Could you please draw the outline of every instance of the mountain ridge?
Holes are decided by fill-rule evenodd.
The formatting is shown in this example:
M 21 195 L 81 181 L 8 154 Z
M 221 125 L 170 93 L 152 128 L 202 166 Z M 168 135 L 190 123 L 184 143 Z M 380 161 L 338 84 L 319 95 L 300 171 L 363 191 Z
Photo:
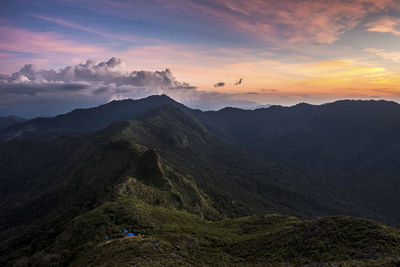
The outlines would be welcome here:
M 0 127 L 0 140 L 6 141 L 16 138 L 39 138 L 55 138 L 65 134 L 81 134 L 96 131 L 106 127 L 115 122 L 125 120 L 134 119 L 153 108 L 165 105 L 176 105 L 189 112 L 193 115 L 201 113 L 208 114 L 219 114 L 234 111 L 240 113 L 254 114 L 279 110 L 283 110 L 311 108 L 323 108 L 327 106 L 357 103 L 381 105 L 379 104 L 390 105 L 394 107 L 400 106 L 397 102 L 382 100 L 339 100 L 334 102 L 317 105 L 313 105 L 305 103 L 301 103 L 291 106 L 285 106 L 273 105 L 252 110 L 243 109 L 235 107 L 226 107 L 216 111 L 202 111 L 189 108 L 181 104 L 164 94 L 162 95 L 154 95 L 141 99 L 135 99 L 114 100 L 106 104 L 91 108 L 77 108 L 70 112 L 47 118 L 36 118 L 19 122 L 5 127 Z M 57 129 L 56 124 L 68 124 L 71 129 L 63 128 Z M 114 114 L 111 118 L 102 118 L 107 115 L 107 111 Z M 79 125 L 83 119 L 87 121 L 85 126 Z M 96 118 L 101 120 L 95 123 Z M 97 112 L 97 116 L 93 117 Z M 35 131 L 40 133 L 35 134 Z
M 84 109 L 76 109 L 68 113 L 49 118 L 38 118 L 26 121 L 22 123 L 4 129 L 0 134 L 0 140 L 9 140 L 17 138 L 55 138 L 65 134 L 72 134 L 76 135 L 95 131 L 104 128 L 117 121 L 127 120 L 136 118 L 140 115 L 153 108 L 165 104 L 184 106 L 164 95 L 158 96 L 150 96 L 144 99 L 135 100 L 131 99 L 115 101 L 115 100 L 103 105 L 97 107 Z
M 112 260 L 121 264 L 137 262 L 147 265 L 162 263 L 179 264 L 178 258 L 200 265 L 210 265 L 205 256 L 212 252 L 221 264 L 225 259 L 232 264 L 269 262 L 271 266 L 282 264 L 308 265 L 321 259 L 320 263 L 345 264 L 355 261 L 361 266 L 390 266 L 397 261 L 399 230 L 366 220 L 349 217 L 325 217 L 320 220 L 315 217 L 342 214 L 370 218 L 398 226 L 399 219 L 396 208 L 398 181 L 395 170 L 397 148 L 387 151 L 388 144 L 384 142 L 367 153 L 363 150 L 352 152 L 347 148 L 362 149 L 365 140 L 381 140 L 381 133 L 392 129 L 391 140 L 396 136 L 397 128 L 385 123 L 395 121 L 397 114 L 382 121 L 381 112 L 370 111 L 381 124 L 369 123 L 370 118 L 358 118 L 362 111 L 338 118 L 333 114 L 348 114 L 348 110 L 341 113 L 343 103 L 338 103 L 333 110 L 319 106 L 274 107 L 252 111 L 229 109 L 213 112 L 201 112 L 170 101 L 165 95 L 165 102 L 158 99 L 146 108 L 135 108 L 132 120 L 117 120 L 103 128 L 78 134 L 60 133 L 37 134 L 0 143 L 0 190 L 2 199 L 0 207 L 0 263 L 44 266 L 53 264 L 98 265 L 97 253 L 115 253 L 114 244 L 119 244 L 121 249 L 135 249 L 143 253 L 122 261 L 110 256 Z M 362 126 L 369 129 L 364 137 L 340 144 L 330 134 L 343 133 L 355 126 L 354 135 L 358 136 L 365 131 L 355 131 Z M 126 228 L 135 232 L 145 234 L 150 239 L 125 239 L 122 232 Z M 285 248 L 272 248 L 269 244 L 277 242 L 279 236 L 284 236 Z M 375 172 L 386 170 L 379 186 L 374 182 Z M 358 249 L 352 238 L 359 234 L 365 245 Z M 262 217 L 266 214 L 282 214 L 277 224 L 273 217 Z M 113 243 L 104 243 L 104 235 L 113 236 Z M 332 130 L 325 131 L 326 123 L 333 123 Z M 111 107 L 119 106 L 122 102 L 112 102 Z M 345 239 L 335 238 L 335 231 Z M 385 199 L 380 197 L 382 191 L 386 191 Z M 139 103 L 128 100 L 122 104 Z M 153 255 L 154 260 L 141 257 Z M 393 105 L 387 110 L 399 109 Z M 372 103 L 360 103 L 363 107 Z M 263 229 L 253 234 L 254 229 Z

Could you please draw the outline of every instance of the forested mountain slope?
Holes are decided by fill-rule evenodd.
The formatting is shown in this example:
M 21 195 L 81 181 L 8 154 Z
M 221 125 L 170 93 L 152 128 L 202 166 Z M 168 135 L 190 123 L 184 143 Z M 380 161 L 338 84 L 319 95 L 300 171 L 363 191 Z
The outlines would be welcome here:
M 345 101 L 319 106 L 303 104 L 292 107 L 274 107 L 251 111 L 227 108 L 216 112 L 203 112 L 190 109 L 165 96 L 154 96 L 141 100 L 116 101 L 93 109 L 75 111 L 55 118 L 31 120 L 5 129 L 2 136 L 21 130 L 22 134 L 0 144 L 0 264 L 33 265 L 71 264 L 76 266 L 110 264 L 183 264 L 212 265 L 209 259 L 211 254 L 216 263 L 240 264 L 244 262 L 275 266 L 286 263 L 305 265 L 317 262 L 323 263 L 389 266 L 399 263 L 399 230 L 366 220 L 340 216 L 314 219 L 318 216 L 343 214 L 374 219 L 395 225 L 400 224 L 396 203 L 400 203 L 396 191 L 399 187 L 397 143 L 397 104 L 389 102 L 361 102 Z M 123 229 L 146 235 L 144 237 L 124 238 Z M 88 119 L 87 124 L 79 125 L 80 117 Z M 105 236 L 111 236 L 111 241 L 104 242 Z M 263 214 L 281 214 L 268 217 Z M 121 256 L 131 251 L 128 257 Z

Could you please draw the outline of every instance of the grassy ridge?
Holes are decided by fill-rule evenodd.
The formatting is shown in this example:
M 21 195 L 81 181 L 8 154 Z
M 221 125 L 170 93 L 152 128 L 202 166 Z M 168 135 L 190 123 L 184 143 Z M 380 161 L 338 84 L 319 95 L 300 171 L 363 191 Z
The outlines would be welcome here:
M 70 264 L 74 266 L 126 266 L 130 264 L 140 266 L 163 265 L 181 265 L 185 263 L 201 266 L 228 266 L 245 264 L 278 266 L 288 264 L 299 266 L 315 263 L 329 263 L 341 266 L 392 266 L 400 263 L 400 231 L 369 220 L 353 218 L 344 216 L 326 217 L 317 220 L 305 221 L 292 217 L 276 215 L 254 216 L 216 221 L 207 221 L 195 215 L 174 209 L 146 204 L 134 197 L 121 197 L 113 202 L 108 202 L 92 211 L 73 220 L 67 230 L 57 238 L 51 249 L 47 251 L 48 255 L 55 255 L 58 251 L 69 250 L 74 259 Z M 144 237 L 124 237 L 122 233 L 123 228 L 144 235 Z M 107 242 L 103 241 L 104 235 L 110 235 L 113 239 Z

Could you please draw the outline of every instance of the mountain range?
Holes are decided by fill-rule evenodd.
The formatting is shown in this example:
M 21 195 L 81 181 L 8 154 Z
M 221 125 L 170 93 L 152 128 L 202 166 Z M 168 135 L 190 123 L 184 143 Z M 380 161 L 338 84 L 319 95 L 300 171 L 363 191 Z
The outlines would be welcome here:
M 400 231 L 395 228 L 400 226 L 399 196 L 400 184 L 400 139 L 400 104 L 386 101 L 356 101 L 346 100 L 320 105 L 299 104 L 291 107 L 274 106 L 252 110 L 225 108 L 218 111 L 203 111 L 191 109 L 164 95 L 142 99 L 114 101 L 92 109 L 79 109 L 51 118 L 0 120 L 0 264 L 13 266 L 53 266 L 144 265 L 226 265 L 315 266 L 395 266 L 400 263 Z M 142 234 L 134 237 L 124 237 L 123 229 Z

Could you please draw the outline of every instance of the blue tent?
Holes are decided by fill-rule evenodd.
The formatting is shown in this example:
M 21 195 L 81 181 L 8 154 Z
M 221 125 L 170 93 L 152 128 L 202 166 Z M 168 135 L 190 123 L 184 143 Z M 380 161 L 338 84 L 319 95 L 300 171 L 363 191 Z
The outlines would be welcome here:
M 136 234 L 132 233 L 128 233 L 128 236 L 134 236 Z

